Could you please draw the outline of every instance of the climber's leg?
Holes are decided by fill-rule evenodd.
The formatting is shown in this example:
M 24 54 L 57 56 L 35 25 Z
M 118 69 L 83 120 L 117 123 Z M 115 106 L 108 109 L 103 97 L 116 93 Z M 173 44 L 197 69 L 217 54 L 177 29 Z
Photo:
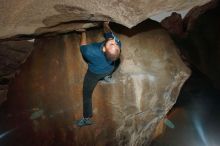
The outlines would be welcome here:
M 83 114 L 84 118 L 87 118 L 92 117 L 92 94 L 96 85 L 97 85 L 98 81 L 103 78 L 110 73 L 101 74 L 97 74 L 93 73 L 88 70 L 85 76 L 83 84 Z

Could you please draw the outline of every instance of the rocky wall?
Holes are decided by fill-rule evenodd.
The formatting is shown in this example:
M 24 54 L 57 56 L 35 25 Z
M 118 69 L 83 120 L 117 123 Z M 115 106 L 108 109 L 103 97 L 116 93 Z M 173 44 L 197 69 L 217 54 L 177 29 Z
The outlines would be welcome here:
M 147 29 L 141 32 L 124 28 L 118 35 L 122 43 L 122 49 L 121 62 L 117 70 L 113 75 L 113 83 L 108 83 L 100 82 L 95 89 L 93 96 L 93 107 L 94 115 L 93 119 L 96 123 L 93 125 L 81 128 L 75 127 L 73 121 L 82 117 L 82 84 L 84 75 L 87 67 L 81 56 L 79 49 L 79 34 L 73 33 L 52 37 L 36 39 L 34 44 L 35 48 L 33 52 L 25 64 L 22 66 L 20 74 L 17 75 L 10 85 L 8 97 L 8 101 L 9 109 L 19 110 L 32 109 L 40 109 L 44 112 L 39 118 L 33 119 L 32 129 L 33 133 L 32 138 L 36 145 L 53 145 L 96 145 L 100 146 L 107 145 L 120 145 L 133 146 L 148 145 L 154 136 L 155 130 L 160 122 L 175 103 L 182 85 L 189 76 L 190 71 L 181 60 L 176 51 L 176 47 L 165 30 L 156 27 Z M 88 42 L 103 41 L 102 30 L 91 30 L 87 32 L 88 38 Z M 145 28 L 149 26 L 144 24 Z

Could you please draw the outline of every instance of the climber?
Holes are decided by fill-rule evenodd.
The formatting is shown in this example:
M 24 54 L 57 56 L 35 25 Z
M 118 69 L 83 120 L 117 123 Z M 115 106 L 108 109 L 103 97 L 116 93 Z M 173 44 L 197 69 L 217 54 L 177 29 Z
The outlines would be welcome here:
M 93 121 L 91 120 L 92 114 L 92 94 L 94 89 L 98 82 L 98 81 L 103 80 L 106 82 L 110 82 L 110 84 L 112 80 L 111 78 L 113 73 L 117 67 L 116 65 L 119 60 L 120 55 L 121 51 L 121 43 L 118 38 L 114 35 L 109 26 L 109 22 L 104 22 L 103 24 L 105 41 L 96 43 L 92 42 L 94 43 L 87 44 L 86 38 L 86 34 L 85 30 L 80 30 L 81 32 L 80 49 L 82 56 L 84 60 L 88 65 L 88 68 L 84 78 L 83 87 L 83 118 L 80 118 L 82 119 L 76 121 L 75 124 L 80 127 L 93 124 Z

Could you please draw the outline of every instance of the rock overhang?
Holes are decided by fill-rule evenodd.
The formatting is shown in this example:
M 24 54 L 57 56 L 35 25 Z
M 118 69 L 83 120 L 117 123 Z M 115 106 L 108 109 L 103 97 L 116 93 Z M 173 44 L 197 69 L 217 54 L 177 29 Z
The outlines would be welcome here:
M 183 10 L 190 9 L 196 6 L 203 5 L 211 0 L 196 0 L 192 1 L 178 0 L 169 0 L 171 1 L 163 0 L 158 1 L 142 0 L 133 1 L 115 0 L 110 1 L 104 0 L 95 0 L 91 1 L 83 0 L 63 0 L 62 2 L 58 0 L 50 0 L 46 1 L 40 0 L 36 1 L 32 0 L 8 1 L 5 0 L 1 2 L 0 13 L 0 27 L 5 29 L 0 29 L 0 39 L 9 38 L 18 35 L 38 35 L 48 33 L 60 33 L 69 32 L 81 28 L 88 28 L 98 26 L 100 21 L 109 21 L 117 23 L 125 26 L 131 28 L 135 26 L 148 18 L 154 18 L 154 16 L 166 12 L 178 11 Z M 89 22 L 93 22 L 91 25 L 85 25 Z

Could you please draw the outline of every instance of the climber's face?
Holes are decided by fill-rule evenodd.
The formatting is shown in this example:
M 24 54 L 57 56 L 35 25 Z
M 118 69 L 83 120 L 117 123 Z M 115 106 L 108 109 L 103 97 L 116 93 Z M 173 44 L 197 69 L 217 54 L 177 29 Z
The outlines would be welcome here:
M 106 42 L 105 47 L 108 51 L 112 52 L 119 49 L 119 47 L 114 39 L 110 39 Z
M 105 53 L 107 58 L 110 60 L 114 61 L 118 59 L 120 55 L 120 49 L 118 45 L 114 39 L 108 39 L 110 40 L 106 40 L 108 41 L 106 42 L 104 47 L 103 50 Z

